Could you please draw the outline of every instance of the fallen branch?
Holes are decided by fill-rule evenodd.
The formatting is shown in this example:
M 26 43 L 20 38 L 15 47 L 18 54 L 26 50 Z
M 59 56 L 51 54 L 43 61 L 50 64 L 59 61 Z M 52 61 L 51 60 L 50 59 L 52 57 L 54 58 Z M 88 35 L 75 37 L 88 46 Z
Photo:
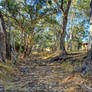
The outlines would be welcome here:
M 88 89 L 92 90 L 92 87 L 89 87 L 89 86 L 85 84 L 85 87 Z

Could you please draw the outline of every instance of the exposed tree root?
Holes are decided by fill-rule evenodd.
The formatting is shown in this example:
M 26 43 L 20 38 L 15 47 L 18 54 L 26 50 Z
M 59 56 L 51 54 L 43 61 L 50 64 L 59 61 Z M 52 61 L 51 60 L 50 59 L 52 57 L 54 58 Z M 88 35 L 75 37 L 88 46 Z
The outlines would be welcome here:
M 68 60 L 74 62 L 72 61 L 77 61 L 78 59 L 78 61 L 80 60 L 75 57 L 70 55 L 64 55 L 66 56 L 61 57 L 63 56 L 57 56 L 49 60 L 49 62 L 52 62 L 50 63 L 57 61 L 62 61 L 60 62 Z

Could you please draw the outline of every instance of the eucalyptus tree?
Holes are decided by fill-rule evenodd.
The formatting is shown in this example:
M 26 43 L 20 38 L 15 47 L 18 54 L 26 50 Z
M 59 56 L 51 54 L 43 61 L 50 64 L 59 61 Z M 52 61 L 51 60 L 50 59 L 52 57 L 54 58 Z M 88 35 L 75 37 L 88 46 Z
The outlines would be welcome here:
M 71 4 L 72 0 L 54 0 L 54 3 L 53 2 L 53 0 L 48 0 L 50 3 L 51 4 L 54 4 L 55 8 L 56 7 L 60 14 L 60 11 L 62 16 L 60 17 L 63 17 L 63 20 L 61 28 L 61 32 L 60 37 L 61 35 L 60 40 L 60 56 L 66 55 L 67 53 L 65 47 L 65 40 L 66 34 L 66 30 L 68 19 L 68 15 Z M 52 2 L 52 3 L 51 3 L 51 2 Z
M 35 45 L 39 45 L 39 49 L 45 48 L 48 47 L 52 48 L 59 47 L 58 45 L 57 47 L 57 44 L 59 40 L 60 37 L 59 36 L 61 28 L 60 30 L 61 27 L 59 26 L 61 26 L 56 19 L 56 15 L 52 14 L 53 15 L 47 16 L 45 18 L 41 20 L 39 25 L 41 26 L 39 27 L 37 27 L 36 30 L 37 33 L 35 39 Z
M 72 45 L 72 50 L 77 50 L 77 51 L 81 49 L 82 43 L 82 41 L 85 37 L 85 29 L 84 31 L 85 28 L 86 27 L 82 26 L 81 22 L 79 25 L 72 27 L 72 41 L 73 47 Z
M 57 4 L 57 6 L 58 4 L 62 13 L 63 17 L 63 22 L 62 27 L 61 31 L 62 29 L 61 33 L 60 44 L 60 56 L 67 54 L 66 50 L 65 49 L 65 42 L 66 30 L 68 19 L 68 15 L 71 4 L 72 0 L 67 0 L 69 1 L 65 0 L 61 0 L 61 4 L 60 5 L 57 3 L 59 2 L 55 1 Z
M 5 46 L 6 50 L 6 58 L 9 59 L 10 59 L 11 55 L 10 54 L 10 47 L 8 37 L 6 29 L 5 23 L 1 10 L 0 13 L 0 20 L 1 24 L 0 27 L 1 25 L 1 30 L 4 34 L 5 41 L 6 47 Z M 4 42 L 3 43 L 4 45 Z
M 4 10 L 6 10 L 8 15 L 6 17 L 8 16 L 11 20 L 10 19 L 11 26 L 12 26 L 18 29 L 22 34 L 23 42 L 25 50 L 24 51 L 24 56 L 29 55 L 31 51 L 31 49 L 34 43 L 34 38 L 36 33 L 35 29 L 38 25 L 39 27 L 39 24 L 40 20 L 49 15 L 50 15 L 49 13 L 50 11 L 48 7 L 48 9 L 43 7 L 47 6 L 46 5 L 46 1 L 45 0 L 41 1 L 43 0 L 33 0 L 35 1 L 31 0 L 29 1 L 25 0 L 21 0 L 15 1 L 17 0 L 13 1 L 15 0 L 2 0 L 1 4 L 3 8 L 2 10 L 6 16 L 6 14 Z M 13 24 L 12 22 L 13 20 Z
M 88 19 L 89 11 L 89 6 L 90 0 L 72 0 L 71 8 L 69 14 L 68 20 L 69 22 L 68 23 L 69 27 L 68 25 L 69 31 L 66 31 L 68 32 L 66 33 L 70 35 L 70 39 L 68 36 L 68 40 L 70 40 L 69 44 L 70 48 L 72 47 L 72 43 L 74 42 L 75 37 L 72 35 L 75 35 L 74 32 L 74 27 L 77 27 L 80 31 L 78 31 L 76 35 L 77 35 L 81 32 L 82 34 L 80 38 L 79 36 L 79 40 L 81 37 L 83 41 L 84 37 L 85 37 L 85 40 L 87 35 L 88 37 L 88 31 L 87 33 L 88 29 L 88 21 L 89 17 Z M 83 28 L 83 30 L 80 29 Z
M 89 52 L 92 49 L 92 0 L 91 0 L 91 3 L 90 3 L 90 35 L 89 35 L 89 38 L 90 40 L 89 40 Z M 92 54 L 90 54 L 91 56 L 92 57 Z M 92 58 L 89 58 L 92 59 Z M 92 53 L 92 52 L 91 52 Z M 91 60 L 90 61 L 91 61 Z
M 90 73 L 91 72 L 92 74 L 92 0 L 90 2 L 90 14 L 89 18 L 90 28 L 89 39 L 88 46 L 88 50 L 86 62 L 83 66 L 82 69 L 82 76 L 83 76 Z

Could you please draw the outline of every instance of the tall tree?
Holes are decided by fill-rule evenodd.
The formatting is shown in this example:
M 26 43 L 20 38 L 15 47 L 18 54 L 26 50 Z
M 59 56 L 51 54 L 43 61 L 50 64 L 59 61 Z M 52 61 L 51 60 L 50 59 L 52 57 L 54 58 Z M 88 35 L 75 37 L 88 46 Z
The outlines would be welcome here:
M 7 34 L 5 24 L 3 16 L 0 10 L 0 17 L 3 30 L 3 32 L 5 36 L 6 49 L 6 58 L 9 59 L 10 59 L 11 55 L 10 54 L 10 46 Z
M 45 3 L 46 5 L 45 0 L 44 1 L 38 0 L 30 0 L 30 2 L 27 0 L 23 0 L 19 1 L 21 0 L 15 1 L 17 0 L 13 1 L 15 0 L 0 0 L 2 1 L 1 4 L 4 9 L 1 10 L 5 13 L 4 10 L 7 10 L 8 15 L 8 19 L 9 17 L 10 19 L 11 27 L 12 26 L 17 29 L 20 30 L 20 31 L 23 36 L 23 44 L 21 45 L 24 45 L 24 56 L 26 56 L 30 55 L 31 50 L 33 45 L 34 39 L 35 33 L 36 35 L 35 29 L 38 25 L 37 24 L 41 18 L 44 18 L 44 15 L 47 16 L 50 14 L 46 14 L 47 9 L 45 12 L 43 8 L 43 7 Z M 15 22 L 11 23 L 13 21 Z M 7 16 L 6 17 L 7 19 Z
M 82 76 L 83 76 L 90 73 L 90 70 L 92 73 L 92 68 L 91 70 L 92 66 L 92 0 L 91 0 L 90 5 L 90 21 L 89 19 L 90 25 L 90 29 L 89 40 L 88 47 L 87 60 L 85 64 L 84 66 L 83 64 L 82 71 Z
M 60 10 L 61 10 L 63 16 L 63 20 L 61 32 L 60 43 L 60 56 L 66 55 L 67 53 L 65 47 L 65 40 L 66 34 L 66 30 L 68 19 L 68 15 L 71 4 L 72 0 L 67 0 L 69 1 L 63 0 L 61 0 Z M 57 4 L 57 6 L 59 6 L 58 2 L 55 0 L 55 1 Z

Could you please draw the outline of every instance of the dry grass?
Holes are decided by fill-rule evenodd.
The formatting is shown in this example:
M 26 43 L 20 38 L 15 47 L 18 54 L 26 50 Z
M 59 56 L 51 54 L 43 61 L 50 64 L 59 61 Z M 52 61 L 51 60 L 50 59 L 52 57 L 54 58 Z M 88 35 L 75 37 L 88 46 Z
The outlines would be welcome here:
M 75 72 L 76 67 L 80 66 L 84 63 L 83 62 L 75 61 L 72 63 L 72 62 L 68 60 L 62 63 L 55 62 L 51 63 L 46 63 L 43 61 L 40 60 L 45 59 L 46 59 L 57 56 L 59 54 L 58 50 L 57 52 L 53 52 L 52 54 L 52 52 L 48 53 L 46 52 L 42 53 L 44 52 L 38 53 L 36 52 L 32 54 L 32 56 L 28 58 L 28 57 L 24 59 L 20 59 L 21 62 L 20 63 L 18 66 L 22 69 L 19 70 L 26 70 L 25 66 L 29 70 L 28 75 L 29 73 L 29 76 L 25 75 L 25 71 L 24 73 L 22 72 L 23 75 L 22 76 L 18 75 L 20 78 L 21 76 L 20 80 L 12 82 L 10 82 L 5 86 L 7 90 L 9 89 L 22 90 L 26 92 L 27 92 L 29 88 L 32 90 L 32 88 L 31 87 L 28 87 L 28 83 L 30 83 L 30 80 L 32 84 L 36 83 L 33 87 L 36 89 L 37 87 L 39 90 L 39 86 L 38 84 L 37 83 L 44 83 L 42 84 L 47 85 L 47 89 L 51 89 L 53 91 L 44 91 L 47 92 L 56 92 L 55 90 L 59 90 L 57 92 L 61 92 L 61 90 L 63 90 L 62 92 L 92 92 L 92 90 L 90 91 L 86 88 L 85 84 L 87 83 L 89 84 L 87 84 L 90 88 L 92 83 L 87 76 L 86 78 L 81 77 L 80 72 Z M 3 78 L 9 80 L 6 77 L 13 73 L 16 73 L 15 68 L 14 64 L 13 66 L 11 62 L 12 61 L 7 61 L 7 63 L 5 64 L 0 63 L 0 72 L 1 70 L 0 74 L 2 77 Z M 74 56 L 78 58 L 81 59 L 81 56 L 78 54 Z M 33 92 L 40 92 L 40 91 L 31 91 Z M 34 86 L 36 85 L 38 85 L 38 87 L 36 86 L 36 87 Z M 44 62 L 46 64 L 43 64 Z M 42 85 L 41 85 L 42 87 L 44 86 Z M 29 63 L 24 63 L 27 62 Z M 40 64 L 41 62 L 42 64 Z M 23 87 L 25 88 L 22 88 Z
M 12 76 L 10 75 L 18 73 L 18 71 L 13 64 L 9 63 L 1 63 L 0 61 L 0 81 L 4 80 L 8 80 L 7 81 L 12 79 Z

